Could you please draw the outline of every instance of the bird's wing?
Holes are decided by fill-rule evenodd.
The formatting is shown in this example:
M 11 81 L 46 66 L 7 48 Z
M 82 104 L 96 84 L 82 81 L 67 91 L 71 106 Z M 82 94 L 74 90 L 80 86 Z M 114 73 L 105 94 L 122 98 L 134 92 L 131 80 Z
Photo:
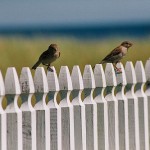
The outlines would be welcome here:
M 111 61 L 113 57 L 114 58 L 116 57 L 121 53 L 120 48 L 120 47 L 117 47 L 109 53 L 101 62 L 102 63 Z
M 53 54 L 51 51 L 45 50 L 47 51 L 45 51 L 40 55 L 39 60 L 41 60 L 49 58 L 54 55 Z

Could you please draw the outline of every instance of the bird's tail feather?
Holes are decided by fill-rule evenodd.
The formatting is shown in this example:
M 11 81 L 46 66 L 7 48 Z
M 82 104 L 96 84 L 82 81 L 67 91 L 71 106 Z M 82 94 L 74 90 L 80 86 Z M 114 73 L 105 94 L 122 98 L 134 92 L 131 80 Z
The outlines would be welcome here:
M 40 64 L 42 62 L 39 60 L 34 64 L 35 65 L 31 68 L 35 70 Z

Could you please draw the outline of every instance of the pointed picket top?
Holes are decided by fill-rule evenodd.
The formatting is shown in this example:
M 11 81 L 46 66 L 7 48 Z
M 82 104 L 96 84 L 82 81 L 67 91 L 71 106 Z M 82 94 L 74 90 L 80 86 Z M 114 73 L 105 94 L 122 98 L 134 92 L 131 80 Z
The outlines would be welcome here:
M 30 69 L 28 68 L 30 67 L 23 67 L 21 72 L 20 79 L 21 92 L 22 94 L 25 93 L 34 93 L 35 91 L 34 84 Z
M 84 69 L 83 78 L 84 89 L 85 88 L 95 88 L 95 84 L 94 73 L 93 73 L 91 65 L 86 65 Z
M 122 63 L 117 63 L 117 68 L 120 68 L 122 72 L 123 73 L 116 74 L 117 85 L 121 85 L 119 84 L 123 85 L 126 85 L 127 83 L 125 72 L 124 68 Z
M 137 61 L 135 65 L 135 70 L 137 83 L 145 83 L 146 81 L 146 77 L 144 67 L 142 61 Z
M 35 72 L 34 79 L 35 92 L 38 93 L 48 93 L 48 84 L 46 75 L 43 67 L 38 67 Z
M 150 59 L 146 61 L 145 69 L 146 79 L 149 83 L 150 81 Z
M 73 88 L 72 87 L 72 83 L 70 74 L 69 70 L 67 66 L 62 66 L 60 70 L 59 77 L 59 84 L 60 90 L 72 90 Z
M 98 87 L 106 87 L 106 83 L 105 74 L 103 69 L 102 64 L 96 64 L 94 70 L 94 76 L 96 83 L 95 81 L 95 86 Z
M 20 94 L 21 92 L 19 81 L 17 73 L 15 68 L 13 67 L 9 67 L 6 72 L 5 79 L 5 88 L 6 94 Z
M 5 90 L 4 81 L 0 70 L 0 96 L 4 96 L 5 94 Z
M 131 61 L 127 61 L 125 66 L 125 70 L 126 78 L 128 84 L 136 84 L 136 79 L 135 70 L 132 62 Z
M 81 73 L 79 66 L 74 66 L 72 70 L 71 78 L 72 80 L 73 89 L 76 90 L 83 90 L 84 86 L 83 88 L 83 81 Z
M 113 63 L 107 63 L 106 66 L 105 70 L 106 84 L 108 86 L 116 86 L 117 84 L 116 77 L 113 65 L 111 64 Z
M 51 67 L 53 71 L 54 72 L 48 71 L 47 73 L 48 87 L 49 91 L 56 91 L 54 92 L 59 91 L 59 85 L 58 78 L 56 72 L 55 67 Z

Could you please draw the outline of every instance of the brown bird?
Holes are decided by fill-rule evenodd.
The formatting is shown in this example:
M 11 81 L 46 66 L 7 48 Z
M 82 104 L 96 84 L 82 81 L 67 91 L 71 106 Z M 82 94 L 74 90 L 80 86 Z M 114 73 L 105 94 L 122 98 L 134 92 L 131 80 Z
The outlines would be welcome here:
M 47 69 L 52 72 L 54 71 L 50 68 L 51 63 L 55 61 L 56 59 L 60 57 L 60 50 L 59 52 L 57 44 L 51 44 L 46 51 L 45 51 L 40 55 L 39 59 L 32 68 L 32 69 L 36 69 L 41 63 L 46 66 L 47 66 Z
M 117 68 L 116 66 L 118 62 L 120 62 L 121 59 L 125 56 L 128 51 L 129 48 L 133 45 L 132 43 L 128 41 L 123 41 L 125 42 L 122 42 L 120 46 L 117 47 L 108 54 L 100 63 L 100 64 L 107 63 L 113 63 L 113 65 L 115 69 L 115 71 L 119 72 L 120 74 L 121 72 L 120 68 Z

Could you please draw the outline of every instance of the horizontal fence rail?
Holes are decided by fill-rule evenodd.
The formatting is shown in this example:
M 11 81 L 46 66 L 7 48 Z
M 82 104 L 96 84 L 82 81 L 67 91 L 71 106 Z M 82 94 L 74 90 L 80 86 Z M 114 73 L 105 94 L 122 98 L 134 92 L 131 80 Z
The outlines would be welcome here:
M 17 75 L 16 69 L 13 67 L 8 68 L 4 79 L 0 71 L 0 150 L 149 150 L 150 138 L 150 60 L 146 61 L 145 68 L 141 61 L 137 61 L 134 68 L 132 62 L 127 62 L 125 67 L 119 62 L 116 67 L 121 68 L 122 73 L 116 74 L 111 63 L 106 64 L 105 71 L 101 64 L 97 64 L 93 71 L 91 65 L 86 65 L 82 76 L 79 66 L 74 66 L 70 74 L 69 70 L 67 66 L 62 66 L 58 76 L 57 75 L 54 67 L 51 68 L 55 71 L 45 73 L 44 68 L 38 67 L 35 72 L 34 77 L 32 77 L 30 69 L 27 67 L 22 68 L 21 75 Z M 4 97 L 7 101 L 6 109 L 3 108 L 3 101 Z M 22 102 L 21 106 L 18 105 L 18 101 L 21 97 Z M 32 99 L 36 99 L 35 105 L 33 105 Z M 56 102 L 59 94 L 60 103 Z

